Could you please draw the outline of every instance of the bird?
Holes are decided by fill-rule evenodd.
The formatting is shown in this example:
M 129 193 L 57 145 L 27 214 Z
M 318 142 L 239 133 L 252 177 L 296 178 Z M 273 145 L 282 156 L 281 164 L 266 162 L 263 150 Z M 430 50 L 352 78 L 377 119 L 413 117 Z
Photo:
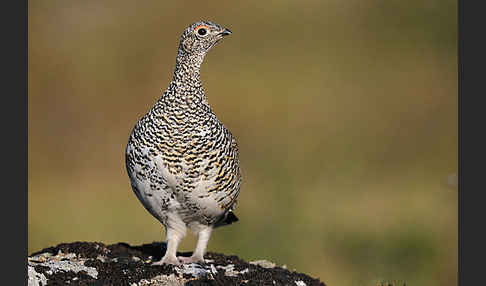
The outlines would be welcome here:
M 173 77 L 168 86 L 149 111 L 137 121 L 129 136 L 125 154 L 126 168 L 132 189 L 138 199 L 150 214 L 156 218 L 165 228 L 166 251 L 161 260 L 151 264 L 156 265 L 170 264 L 180 266 L 186 263 L 205 263 L 204 255 L 212 232 L 215 228 L 231 224 L 239 220 L 233 212 L 236 206 L 242 180 L 240 166 L 238 144 L 229 129 L 219 120 L 209 104 L 200 77 L 200 69 L 207 52 L 226 36 L 233 34 L 230 30 L 210 21 L 197 21 L 186 28 L 180 37 Z M 188 229 L 197 236 L 196 247 L 190 257 L 177 256 L 178 245 L 186 235 Z

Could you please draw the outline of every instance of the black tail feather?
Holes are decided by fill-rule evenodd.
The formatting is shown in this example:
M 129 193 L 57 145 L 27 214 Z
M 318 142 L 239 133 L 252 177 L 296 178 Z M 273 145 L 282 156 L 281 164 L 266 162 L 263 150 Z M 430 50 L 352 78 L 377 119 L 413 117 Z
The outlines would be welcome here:
M 214 225 L 214 227 L 218 227 L 228 225 L 238 221 L 239 220 L 236 216 L 232 211 L 229 211 L 223 218 L 223 219 L 218 222 Z
M 230 211 L 227 215 L 224 221 L 226 224 L 230 224 L 234 222 L 237 222 L 239 220 L 234 213 Z

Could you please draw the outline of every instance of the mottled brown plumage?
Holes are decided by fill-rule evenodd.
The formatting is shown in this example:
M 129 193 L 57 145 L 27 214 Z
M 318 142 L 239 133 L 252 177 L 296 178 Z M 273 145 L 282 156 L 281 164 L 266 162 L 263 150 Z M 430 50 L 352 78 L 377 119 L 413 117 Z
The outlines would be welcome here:
M 240 189 L 241 178 L 237 143 L 231 133 L 218 119 L 211 109 L 205 95 L 200 78 L 200 68 L 206 53 L 220 40 L 232 32 L 212 22 L 202 21 L 193 24 L 186 29 L 181 36 L 173 79 L 161 97 L 147 114 L 138 121 L 130 136 L 126 150 L 126 166 L 133 191 L 148 211 L 165 226 L 168 249 L 160 263 L 180 264 L 180 262 L 191 262 L 204 261 L 203 257 L 212 228 L 230 223 L 237 220 L 232 211 L 235 206 Z M 198 235 L 198 244 L 191 258 L 176 258 L 177 245 L 185 235 L 187 226 Z

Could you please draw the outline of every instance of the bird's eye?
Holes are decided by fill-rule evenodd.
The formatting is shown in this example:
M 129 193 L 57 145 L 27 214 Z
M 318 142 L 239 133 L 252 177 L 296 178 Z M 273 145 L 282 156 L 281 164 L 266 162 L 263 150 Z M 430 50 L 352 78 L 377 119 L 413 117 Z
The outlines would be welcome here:
M 199 28 L 197 32 L 199 35 L 203 36 L 207 34 L 207 30 L 204 28 Z

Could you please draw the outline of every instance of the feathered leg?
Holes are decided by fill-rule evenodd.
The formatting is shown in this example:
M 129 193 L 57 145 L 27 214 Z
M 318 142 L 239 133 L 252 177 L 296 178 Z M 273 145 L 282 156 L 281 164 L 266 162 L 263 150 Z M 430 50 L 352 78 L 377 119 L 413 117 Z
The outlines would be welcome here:
M 180 261 L 176 257 L 178 245 L 182 239 L 186 234 L 186 226 L 184 222 L 178 217 L 170 217 L 167 223 L 166 230 L 167 249 L 163 258 L 159 261 L 152 264 L 155 265 L 170 264 L 177 265 L 181 265 Z
M 196 247 L 191 257 L 178 257 L 178 258 L 181 262 L 186 263 L 200 262 L 205 263 L 204 256 L 210 236 L 212 231 L 212 227 L 210 226 L 206 226 L 197 230 L 196 229 L 198 238 Z

